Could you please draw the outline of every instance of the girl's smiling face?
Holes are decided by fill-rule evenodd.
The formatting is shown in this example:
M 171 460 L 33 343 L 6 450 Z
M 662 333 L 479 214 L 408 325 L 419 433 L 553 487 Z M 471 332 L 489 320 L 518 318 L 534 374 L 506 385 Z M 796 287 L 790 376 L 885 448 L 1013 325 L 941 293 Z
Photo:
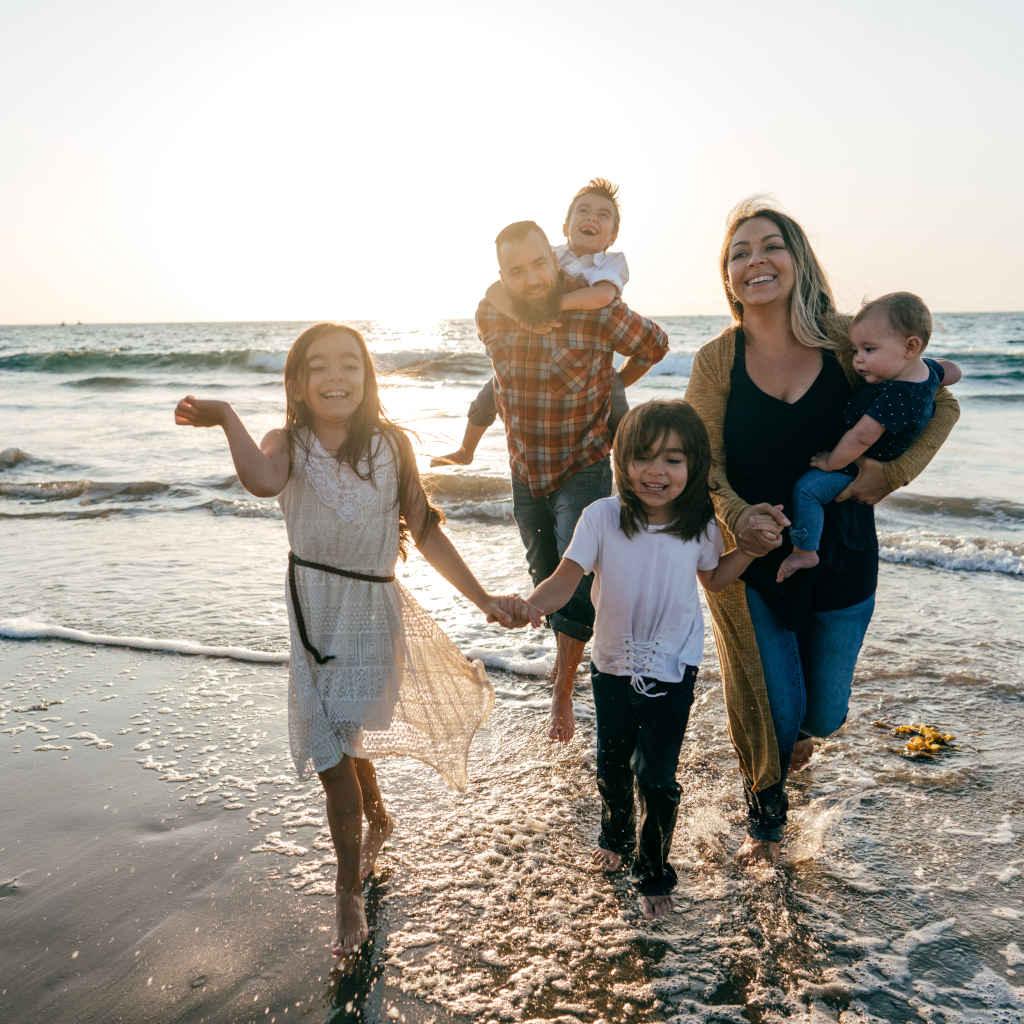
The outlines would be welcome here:
M 337 425 L 347 423 L 363 401 L 364 393 L 365 367 L 360 345 L 349 332 L 339 329 L 323 335 L 311 344 L 305 354 L 303 390 L 303 400 L 309 408 L 315 430 L 318 425 Z
M 768 304 L 780 300 L 788 301 L 795 283 L 794 263 L 778 226 L 769 217 L 757 216 L 741 224 L 734 233 L 729 245 L 726 264 L 730 289 L 738 301 L 745 307 Z
M 686 486 L 688 478 L 688 465 L 681 438 L 675 431 L 669 431 L 657 440 L 651 451 L 639 454 L 627 464 L 627 474 L 630 486 L 643 507 L 650 525 L 666 525 L 674 519 L 674 505 Z

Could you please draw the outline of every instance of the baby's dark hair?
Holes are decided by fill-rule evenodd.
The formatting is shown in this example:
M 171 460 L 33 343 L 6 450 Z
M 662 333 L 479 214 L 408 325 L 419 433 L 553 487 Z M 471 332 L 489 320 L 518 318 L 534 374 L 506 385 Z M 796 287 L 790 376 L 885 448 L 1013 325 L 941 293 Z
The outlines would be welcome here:
M 860 322 L 873 312 L 881 312 L 885 314 L 892 329 L 906 337 L 917 336 L 922 341 L 922 349 L 927 346 L 932 329 L 932 318 L 928 307 L 917 295 L 907 292 L 894 292 L 882 296 L 864 304 L 853 320 L 851 326 Z
M 715 515 L 707 483 L 712 459 L 707 429 L 693 407 L 683 400 L 652 400 L 631 409 L 618 425 L 613 446 L 613 458 L 620 503 L 620 527 L 629 538 L 649 523 L 642 503 L 631 487 L 628 475 L 629 464 L 637 459 L 651 456 L 663 448 L 670 433 L 675 433 L 680 440 L 687 461 L 687 484 L 672 506 L 674 519 L 664 532 L 680 537 L 683 541 L 699 539 Z
M 582 197 L 589 194 L 594 194 L 609 200 L 614 210 L 614 229 L 617 234 L 620 223 L 620 211 L 617 197 L 618 195 L 619 187 L 607 179 L 601 178 L 593 178 L 575 194 L 569 205 L 565 220 L 566 226 L 571 218 L 575 204 Z
M 373 360 L 362 334 L 351 326 L 330 322 L 320 322 L 304 330 L 291 345 L 286 357 L 284 375 L 286 398 L 285 428 L 290 442 L 295 441 L 309 459 L 313 442 L 313 416 L 304 398 L 308 372 L 305 358 L 311 345 L 324 336 L 339 332 L 351 337 L 359 350 L 363 365 L 363 399 L 348 424 L 348 437 L 334 454 L 340 463 L 347 463 L 360 479 L 373 481 L 375 461 L 381 450 L 375 439 L 379 434 L 389 444 L 397 466 L 399 482 L 397 499 L 400 513 L 399 553 L 405 558 L 410 532 L 418 544 L 444 519 L 443 515 L 429 500 L 422 488 L 411 443 L 405 430 L 386 416 L 381 403 Z

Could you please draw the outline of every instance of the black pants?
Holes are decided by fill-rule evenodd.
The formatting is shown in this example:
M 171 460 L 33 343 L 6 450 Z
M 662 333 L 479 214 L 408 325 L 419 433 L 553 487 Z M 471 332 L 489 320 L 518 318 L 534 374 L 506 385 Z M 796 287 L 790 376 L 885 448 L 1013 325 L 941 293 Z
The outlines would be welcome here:
M 627 862 L 634 857 L 632 871 L 641 892 L 648 895 L 662 895 L 674 890 L 678 876 L 668 861 L 681 791 L 676 779 L 679 754 L 693 700 L 697 666 L 688 666 L 683 681 L 666 683 L 646 678 L 648 694 L 637 692 L 628 676 L 617 676 L 601 672 L 590 666 L 597 723 L 597 784 L 602 800 L 600 846 L 619 854 Z M 634 783 L 640 810 L 639 828 L 636 820 L 634 803 Z

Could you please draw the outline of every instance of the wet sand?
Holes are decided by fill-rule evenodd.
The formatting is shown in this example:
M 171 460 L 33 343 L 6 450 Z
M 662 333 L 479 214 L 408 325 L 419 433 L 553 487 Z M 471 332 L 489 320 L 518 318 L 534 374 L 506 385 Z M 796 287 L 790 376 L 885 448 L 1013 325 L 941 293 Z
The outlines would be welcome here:
M 961 669 L 928 685 L 946 690 L 945 724 L 958 734 L 957 751 L 929 765 L 902 760 L 897 741 L 871 724 L 877 719 L 911 720 L 938 712 L 940 706 L 893 693 L 921 671 L 913 665 L 858 678 L 849 725 L 820 749 L 811 768 L 795 777 L 785 863 L 776 871 L 739 871 L 730 859 L 744 832 L 741 791 L 727 744 L 714 661 L 706 665 L 679 771 L 684 793 L 672 859 L 681 871 L 676 910 L 665 922 L 643 922 L 627 879 L 606 879 L 584 869 L 598 829 L 590 701 L 580 693 L 578 738 L 567 747 L 547 743 L 544 687 L 495 672 L 499 706 L 474 745 L 469 792 L 457 795 L 414 761 L 382 762 L 381 785 L 399 824 L 367 896 L 372 939 L 358 961 L 331 972 L 333 858 L 317 781 L 296 782 L 287 754 L 283 668 L 53 643 L 0 642 L 0 766 L 5 782 L 0 799 L 0 1018 L 13 1020 L 154 1021 L 506 1022 L 690 1024 L 907 1021 L 1010 1023 L 1024 1010 L 1019 929 L 1024 913 L 1024 859 L 1019 848 L 1021 801 L 1005 803 L 1014 764 L 1005 760 L 1020 692 L 981 677 L 958 706 L 948 696 L 967 687 Z M 881 632 L 872 643 L 891 652 L 894 639 Z

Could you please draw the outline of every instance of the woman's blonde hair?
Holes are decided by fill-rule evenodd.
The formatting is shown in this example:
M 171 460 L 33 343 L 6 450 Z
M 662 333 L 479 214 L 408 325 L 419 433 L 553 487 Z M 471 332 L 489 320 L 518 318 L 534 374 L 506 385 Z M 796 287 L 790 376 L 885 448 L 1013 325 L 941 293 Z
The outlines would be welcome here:
M 840 348 L 842 332 L 837 322 L 840 318 L 829 282 L 816 257 L 805 232 L 795 220 L 775 207 L 767 196 L 757 195 L 743 200 L 732 209 L 727 219 L 726 231 L 720 257 L 720 271 L 726 295 L 736 324 L 743 323 L 743 305 L 730 288 L 728 273 L 729 248 L 734 234 L 743 224 L 757 217 L 763 217 L 773 222 L 779 230 L 793 261 L 796 281 L 790 298 L 790 323 L 794 337 L 802 344 L 808 347 L 834 350 Z

